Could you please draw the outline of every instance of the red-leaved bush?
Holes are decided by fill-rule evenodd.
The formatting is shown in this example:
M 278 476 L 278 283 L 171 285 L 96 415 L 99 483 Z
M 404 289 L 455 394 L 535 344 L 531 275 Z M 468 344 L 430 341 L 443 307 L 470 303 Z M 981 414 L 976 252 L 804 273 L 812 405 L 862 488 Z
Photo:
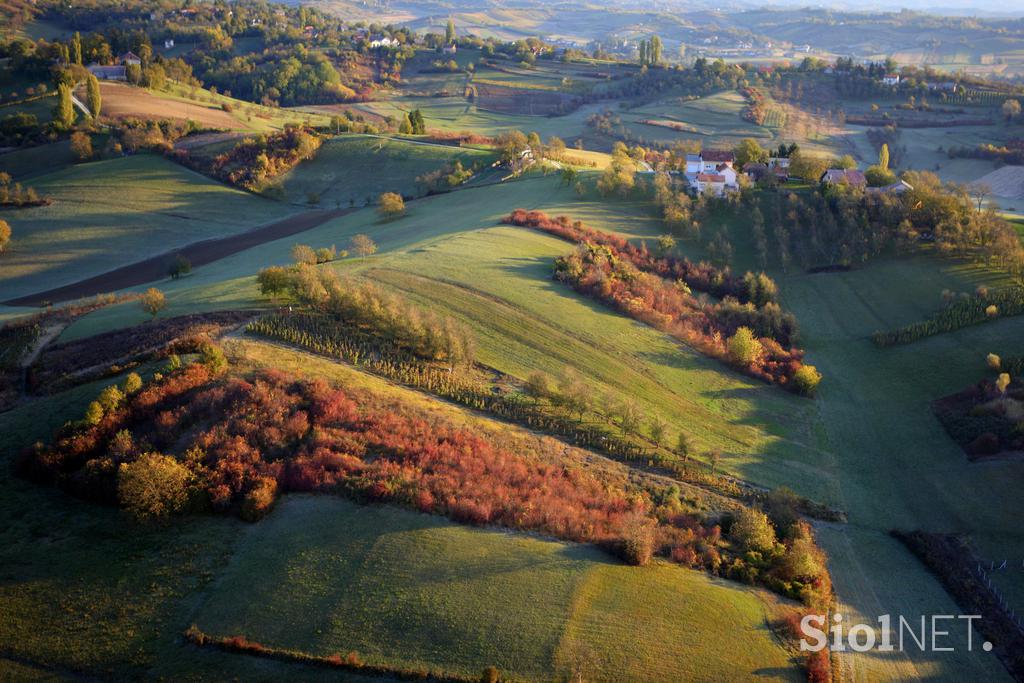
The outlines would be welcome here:
M 227 511 L 253 521 L 265 515 L 283 492 L 335 493 L 366 502 L 384 502 L 445 516 L 462 523 L 522 529 L 569 541 L 597 543 L 633 564 L 646 564 L 655 553 L 678 563 L 746 581 L 758 581 L 793 598 L 827 593 L 827 575 L 808 577 L 790 570 L 788 554 L 806 546 L 790 542 L 750 565 L 741 549 L 722 537 L 718 515 L 686 510 L 669 488 L 641 484 L 600 467 L 584 467 L 565 453 L 564 443 L 540 440 L 541 447 L 528 446 L 522 438 L 461 427 L 408 404 L 332 385 L 323 380 L 300 380 L 274 369 L 243 376 L 228 374 L 215 363 L 195 363 L 180 369 L 103 408 L 100 415 L 62 428 L 51 447 L 37 446 L 23 453 L 18 465 L 20 475 L 58 485 L 76 495 L 93 501 L 130 506 L 147 500 L 124 500 L 125 488 L 119 488 L 120 473 L 138 469 L 156 454 L 168 455 L 186 483 L 179 509 Z M 141 492 L 163 504 L 158 491 Z
M 233 510 L 252 520 L 265 513 L 276 496 L 284 492 L 338 492 L 360 500 L 390 502 L 449 517 L 460 522 L 531 530 L 566 540 L 615 543 L 630 516 L 649 514 L 649 503 L 579 468 L 555 465 L 499 447 L 480 434 L 398 406 L 387 409 L 362 405 L 364 397 L 319 381 L 299 381 L 278 371 L 265 371 L 250 379 L 214 377 L 204 365 L 194 364 L 145 388 L 94 426 L 79 425 L 62 431 L 51 448 L 38 448 L 22 459 L 22 472 L 35 478 L 59 483 L 77 495 L 102 502 L 115 503 L 117 466 L 151 450 L 178 454 L 194 475 L 195 485 L 214 510 Z M 132 447 L 125 447 L 125 437 L 114 438 L 123 430 L 130 432 Z
M 577 244 L 589 243 L 609 247 L 620 257 L 629 261 L 639 270 L 672 280 L 681 280 L 694 290 L 705 292 L 719 298 L 731 296 L 744 304 L 751 299 L 750 287 L 744 278 L 733 275 L 728 268 L 719 268 L 706 262 L 694 263 L 688 259 L 669 256 L 656 256 L 650 253 L 645 245 L 636 246 L 623 237 L 591 228 L 578 221 L 573 223 L 566 215 L 552 218 L 541 211 L 517 209 L 503 220 L 506 224 L 537 229 Z

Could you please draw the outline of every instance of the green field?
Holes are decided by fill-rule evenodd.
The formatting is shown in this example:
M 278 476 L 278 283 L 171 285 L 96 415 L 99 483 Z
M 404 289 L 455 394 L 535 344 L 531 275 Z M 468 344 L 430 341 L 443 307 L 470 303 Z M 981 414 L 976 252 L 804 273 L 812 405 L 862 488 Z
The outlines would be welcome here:
M 647 217 L 639 203 L 604 203 L 593 198 L 581 202 L 553 176 L 464 191 L 410 202 L 407 217 L 381 224 L 370 210 L 356 212 L 303 234 L 300 241 L 316 246 L 346 244 L 351 235 L 365 231 L 376 240 L 382 252 L 370 259 L 340 261 L 334 267 L 367 271 L 369 277 L 465 321 L 475 330 L 482 362 L 523 379 L 535 368 L 556 374 L 567 365 L 575 366 L 596 391 L 634 397 L 649 420 L 657 415 L 672 425 L 671 439 L 679 429 L 693 436 L 700 451 L 715 448 L 723 451 L 722 467 L 733 472 L 756 466 L 759 482 L 772 485 L 790 480 L 794 468 L 825 474 L 799 482 L 801 492 L 824 500 L 832 497 L 833 484 L 823 469 L 829 459 L 807 424 L 814 409 L 813 403 L 733 372 L 671 340 L 667 335 L 617 314 L 549 280 L 553 259 L 572 250 L 571 244 L 533 231 L 499 225 L 500 219 L 514 208 L 539 206 L 553 213 L 563 212 L 609 231 L 629 224 L 633 235 L 651 237 L 661 233 L 656 222 Z M 168 315 L 210 308 L 258 305 L 252 273 L 264 265 L 287 262 L 292 239 L 267 244 L 200 269 L 187 279 L 161 286 L 168 295 Z M 81 319 L 66 330 L 61 339 L 70 339 L 146 319 L 136 303 L 109 307 Z
M 338 673 L 191 648 L 179 636 L 193 622 L 213 633 L 242 634 L 261 643 L 326 654 L 357 650 L 365 660 L 475 674 L 492 663 L 518 675 L 542 680 L 577 669 L 589 672 L 586 680 L 620 680 L 627 671 L 632 680 L 713 680 L 747 678 L 759 670 L 778 680 L 798 680 L 790 658 L 767 627 L 781 605 L 772 595 L 661 562 L 644 569 L 625 566 L 594 548 L 543 540 L 526 535 L 462 527 L 438 518 L 386 507 L 361 507 L 334 497 L 287 497 L 267 520 L 251 526 L 230 517 L 190 516 L 170 526 L 144 527 L 113 509 L 86 503 L 13 476 L 10 465 L 21 444 L 45 438 L 65 420 L 78 416 L 105 383 L 95 383 L 0 414 L 0 513 L 8 521 L 0 531 L 0 608 L 5 616 L 0 622 L 0 678 L 17 680 L 63 678 L 70 672 L 85 676 L 180 680 L 221 680 L 229 672 L 243 680 L 338 680 Z M 403 400 L 476 428 L 507 431 L 506 426 L 323 360 L 249 341 L 249 359 L 335 379 Z M 739 654 L 722 658 L 722 647 Z
M 291 496 L 266 521 L 254 526 L 242 537 L 230 564 L 204 597 L 194 620 L 205 632 L 221 635 L 243 634 L 259 643 L 323 655 L 356 651 L 369 663 L 398 665 L 475 675 L 490 664 L 520 679 L 543 680 L 577 673 L 593 681 L 735 680 L 748 677 L 761 668 L 772 670 L 776 679 L 799 678 L 767 627 L 766 595 L 662 563 L 641 570 L 619 564 L 598 550 L 502 532 L 466 528 L 436 517 L 379 506 L 364 507 L 329 497 Z
M 930 412 L 930 401 L 966 387 L 985 375 L 984 358 L 987 353 L 1019 354 L 1024 317 L 1009 318 L 900 347 L 878 349 L 867 339 L 871 332 L 922 318 L 938 308 L 941 289 L 972 290 L 977 283 L 999 284 L 997 275 L 953 261 L 920 258 L 882 261 L 848 273 L 789 277 L 780 282 L 786 302 L 799 317 L 808 354 L 826 377 L 820 391 L 820 423 L 833 453 L 841 506 L 850 513 L 848 528 L 824 528 L 820 537 L 829 553 L 842 609 L 874 621 L 881 614 L 957 613 L 957 608 L 935 579 L 887 533 L 892 528 L 968 533 L 984 558 L 1024 555 L 1024 543 L 1011 510 L 1018 498 L 1016 483 L 1024 472 L 1024 463 L 1013 461 L 971 464 Z M 991 680 L 1004 675 L 996 661 L 977 652 L 958 656 L 870 657 L 851 658 L 850 664 L 864 676 L 933 677 L 937 680 Z M 1017 610 L 1024 604 L 1024 582 L 1019 572 L 1002 575 L 1007 593 L 1017 596 Z
M 1024 556 L 1024 547 L 1011 514 L 1023 463 L 1012 460 L 971 465 L 930 413 L 931 400 L 968 386 L 984 374 L 984 354 L 1018 355 L 1024 318 L 1010 318 L 882 351 L 870 343 L 870 333 L 929 316 L 939 305 L 941 290 L 972 291 L 977 284 L 1000 285 L 999 274 L 958 262 L 929 257 L 879 260 L 844 274 L 777 274 L 784 304 L 798 315 L 809 360 L 826 375 L 819 399 L 811 402 L 747 379 L 676 344 L 661 333 L 613 313 L 550 280 L 550 260 L 572 249 L 568 244 L 534 231 L 499 225 L 500 217 L 519 206 L 570 215 L 596 227 L 650 240 L 662 230 L 641 203 L 577 199 L 556 177 L 541 177 L 409 202 L 407 216 L 382 224 L 372 210 L 360 210 L 302 234 L 301 241 L 316 246 L 343 244 L 356 232 L 370 233 L 382 249 L 374 258 L 343 260 L 328 267 L 357 271 L 424 304 L 460 318 L 476 331 L 481 361 L 520 378 L 536 367 L 554 373 L 567 364 L 575 366 L 595 390 L 635 398 L 646 417 L 657 415 L 696 438 L 698 449 L 722 448 L 723 469 L 764 485 L 784 485 L 849 511 L 850 524 L 820 526 L 843 611 L 871 621 L 881 614 L 955 614 L 958 608 L 931 575 L 887 534 L 892 527 L 969 533 L 981 555 L 995 559 Z M 365 655 L 430 663 L 440 650 L 414 634 L 401 654 L 349 642 L 423 623 L 424 592 L 407 570 L 392 573 L 404 600 L 372 629 L 332 611 L 338 603 L 362 615 L 379 592 L 361 598 L 347 593 L 314 611 L 319 627 L 315 652 L 358 649 Z M 274 646 L 300 647 L 288 639 L 309 626 L 275 629 L 273 614 L 288 624 L 297 624 L 286 599 L 264 615 L 252 613 L 236 587 L 270 579 L 238 567 L 266 565 L 260 558 L 280 545 L 259 526 L 241 541 L 243 549 L 208 598 L 217 609 L 201 610 L 197 618 L 202 628 L 229 635 L 247 623 L 264 625 L 244 635 Z M 172 313 L 259 304 L 252 275 L 261 266 L 287 262 L 293 238 L 260 246 L 198 270 L 190 278 L 165 285 Z M 936 680 L 999 679 L 1003 672 L 992 656 L 962 652 L 841 658 L 853 677 L 925 677 Z M 143 321 L 144 315 L 134 303 L 98 310 L 68 328 L 65 339 Z M 562 671 L 566 637 L 540 636 L 518 665 L 525 671 Z M 362 568 L 412 553 L 403 546 L 392 547 L 390 533 L 352 574 L 358 582 Z M 490 663 L 468 653 L 502 654 L 483 647 L 440 647 L 468 672 Z M 409 545 L 442 543 L 447 534 L 490 534 L 434 522 L 410 532 L 431 537 Z M 1024 608 L 1024 580 L 1010 572 L 996 580 L 1017 607 Z M 607 586 L 622 586 L 600 570 L 593 605 L 618 600 Z M 750 259 L 740 224 L 731 226 L 741 265 Z M 309 531 L 342 545 L 347 537 L 310 526 Z M 479 621 L 461 624 L 470 640 L 485 627 Z M 333 549 L 334 562 L 347 561 L 350 552 Z M 287 544 L 287 514 L 276 537 Z M 466 589 L 464 599 L 488 592 Z M 294 569 L 284 563 L 272 577 Z
M 489 151 L 413 141 L 406 141 L 374 136 L 355 135 L 331 138 L 322 145 L 314 158 L 302 163 L 280 178 L 288 201 L 297 204 L 308 204 L 310 194 L 315 195 L 323 207 L 362 205 L 375 202 L 381 192 L 397 192 L 405 196 L 422 195 L 425 191 L 424 187 L 415 181 L 418 177 L 459 161 L 468 169 L 478 164 L 485 173 L 496 158 L 495 154 Z
M 81 280 L 198 240 L 245 231 L 287 216 L 293 209 L 223 185 L 158 156 L 141 154 L 134 156 L 72 166 L 31 179 L 30 185 L 54 201 L 48 206 L 18 210 L 5 216 L 13 229 L 13 240 L 0 268 L 0 286 L 5 298 L 15 298 Z

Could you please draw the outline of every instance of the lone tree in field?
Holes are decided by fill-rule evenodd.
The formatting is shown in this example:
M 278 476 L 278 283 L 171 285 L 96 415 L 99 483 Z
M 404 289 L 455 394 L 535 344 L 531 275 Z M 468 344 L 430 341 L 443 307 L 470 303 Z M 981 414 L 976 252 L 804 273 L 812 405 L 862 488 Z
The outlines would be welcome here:
M 446 32 L 445 36 L 446 44 L 451 45 L 455 41 L 456 37 L 456 31 L 453 19 L 449 17 L 446 27 Z
M 90 73 L 87 79 L 87 105 L 91 115 L 94 120 L 98 120 L 101 110 L 101 100 L 100 85 L 98 79 Z
M 405 205 L 402 196 L 397 193 L 391 192 L 387 192 L 380 195 L 378 201 L 378 212 L 381 217 L 387 219 L 393 218 L 401 215 L 405 213 Z
M 4 220 L 0 219 L 0 253 L 3 253 L 6 249 L 11 240 L 12 232 L 10 225 Z
M 561 177 L 562 183 L 568 187 L 575 185 L 578 177 L 578 172 L 576 168 L 569 166 L 564 166 L 561 172 Z
M 677 441 L 674 451 L 681 458 L 685 464 L 688 461 L 689 455 L 692 449 L 691 441 L 688 435 L 684 432 L 680 432 L 677 437 Z
M 879 154 L 878 166 L 884 170 L 889 170 L 890 154 L 887 143 L 883 143 L 880 149 Z
M 794 385 L 800 393 L 811 398 L 816 394 L 817 388 L 820 383 L 822 376 L 813 365 L 803 365 L 793 374 L 793 379 Z
M 191 273 L 192 267 L 191 262 L 183 254 L 178 253 L 168 266 L 168 273 L 173 281 L 183 276 Z
M 118 498 L 122 506 L 140 520 L 160 520 L 184 509 L 188 498 L 188 486 L 191 475 L 187 468 L 172 457 L 156 453 L 148 453 L 131 463 L 121 464 L 118 474 Z
M 70 140 L 70 148 L 73 155 L 80 161 L 87 161 L 93 157 L 93 149 L 90 136 L 88 134 L 79 131 L 72 134 Z
M 267 268 L 260 270 L 257 276 L 257 280 L 262 295 L 272 298 L 287 292 L 291 282 L 291 277 L 288 270 L 279 266 L 272 266 Z
M 144 311 L 151 315 L 154 320 L 157 314 L 166 307 L 166 298 L 161 290 L 154 288 L 150 288 L 141 296 L 140 303 Z
M 372 255 L 377 252 L 377 246 L 373 240 L 368 235 L 362 234 L 357 234 L 351 238 L 349 250 L 354 254 L 362 258 Z

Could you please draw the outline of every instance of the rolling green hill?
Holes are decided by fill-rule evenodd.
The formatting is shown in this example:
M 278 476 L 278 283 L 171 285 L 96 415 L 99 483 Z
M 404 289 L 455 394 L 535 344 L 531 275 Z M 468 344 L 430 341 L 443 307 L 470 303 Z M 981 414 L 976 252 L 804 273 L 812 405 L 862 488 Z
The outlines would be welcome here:
M 734 680 L 764 669 L 773 670 L 776 680 L 799 679 L 786 651 L 778 646 L 766 624 L 771 611 L 765 594 L 712 580 L 702 574 L 659 563 L 642 570 L 619 564 L 597 550 L 502 532 L 466 528 L 432 516 L 377 506 L 364 507 L 329 497 L 291 496 L 265 521 L 245 533 L 229 566 L 213 584 L 194 620 L 201 629 L 216 636 L 241 634 L 264 645 L 324 655 L 357 651 L 366 662 L 448 671 L 474 676 L 489 664 L 514 677 L 541 680 L 580 674 L 592 681 Z M 724 648 L 734 655 L 721 657 Z
M 198 240 L 245 231 L 290 215 L 293 209 L 223 185 L 157 156 L 141 154 L 134 156 L 76 165 L 32 178 L 30 185 L 53 202 L 48 206 L 18 210 L 5 216 L 15 234 L 0 271 L 0 286 L 6 300 L 81 280 Z

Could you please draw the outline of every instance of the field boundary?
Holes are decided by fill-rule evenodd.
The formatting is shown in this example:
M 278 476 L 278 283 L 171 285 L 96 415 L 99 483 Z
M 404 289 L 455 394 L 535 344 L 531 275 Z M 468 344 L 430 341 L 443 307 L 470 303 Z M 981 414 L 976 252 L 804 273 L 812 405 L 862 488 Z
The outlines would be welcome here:
M 259 245 L 313 229 L 327 221 L 349 213 L 354 209 L 339 209 L 324 211 L 310 211 L 296 214 L 286 218 L 243 233 L 199 241 L 74 283 L 3 302 L 7 306 L 42 306 L 52 303 L 72 300 L 123 289 L 162 279 L 167 276 L 168 263 L 178 254 L 188 259 L 193 266 L 205 265 Z
M 247 655 L 284 662 L 308 665 L 324 668 L 345 670 L 371 677 L 384 677 L 402 680 L 426 681 L 434 683 L 475 683 L 482 679 L 478 677 L 460 676 L 455 674 L 364 664 L 359 659 L 357 653 L 353 652 L 344 657 L 340 655 L 324 656 L 313 655 L 305 652 L 269 647 L 247 639 L 243 636 L 218 637 L 207 634 L 194 625 L 182 633 L 187 642 L 201 648 L 215 649 L 230 653 Z

